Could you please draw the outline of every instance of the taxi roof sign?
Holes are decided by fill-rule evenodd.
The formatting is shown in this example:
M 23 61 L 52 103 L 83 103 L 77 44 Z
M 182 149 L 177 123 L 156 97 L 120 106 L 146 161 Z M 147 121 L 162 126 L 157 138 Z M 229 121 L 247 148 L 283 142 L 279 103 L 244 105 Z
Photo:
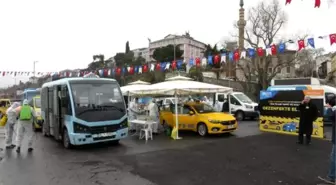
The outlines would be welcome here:
M 85 78 L 101 78 L 99 76 L 91 72 L 90 73 L 83 76 Z

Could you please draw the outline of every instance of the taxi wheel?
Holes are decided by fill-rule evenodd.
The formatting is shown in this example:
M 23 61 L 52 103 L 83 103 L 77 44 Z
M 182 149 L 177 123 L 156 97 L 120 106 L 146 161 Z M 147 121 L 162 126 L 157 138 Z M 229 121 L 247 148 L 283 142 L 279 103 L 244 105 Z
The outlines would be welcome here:
M 72 147 L 72 143 L 71 145 L 70 140 L 67 129 L 65 129 L 64 128 L 63 133 L 62 141 L 64 148 L 69 149 L 73 148 Z
M 197 131 L 199 135 L 204 137 L 205 136 L 208 134 L 208 130 L 206 125 L 203 123 L 199 123 L 197 126 Z

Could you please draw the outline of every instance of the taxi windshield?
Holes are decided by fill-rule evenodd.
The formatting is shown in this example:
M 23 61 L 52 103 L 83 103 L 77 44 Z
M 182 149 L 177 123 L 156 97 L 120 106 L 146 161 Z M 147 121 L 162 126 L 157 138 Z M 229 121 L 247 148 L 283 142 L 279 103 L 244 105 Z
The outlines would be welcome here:
M 193 105 L 194 108 L 197 112 L 202 114 L 203 113 L 209 113 L 216 112 L 213 108 L 213 107 L 207 104 L 199 103 L 201 104 L 197 104 Z

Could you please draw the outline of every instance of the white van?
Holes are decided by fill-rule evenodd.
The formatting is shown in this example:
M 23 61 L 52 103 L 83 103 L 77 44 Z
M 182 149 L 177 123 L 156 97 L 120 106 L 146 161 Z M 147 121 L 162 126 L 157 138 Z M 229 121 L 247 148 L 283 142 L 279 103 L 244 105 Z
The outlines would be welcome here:
M 223 106 L 223 112 L 229 112 L 231 109 L 231 113 L 235 116 L 238 121 L 241 121 L 249 117 L 251 120 L 259 117 L 258 103 L 254 102 L 247 96 L 244 93 L 240 92 L 233 92 L 228 94 L 222 93 L 216 93 L 214 99 L 214 101 L 218 100 L 221 105 L 222 108 Z M 228 100 L 227 96 L 228 97 L 230 98 Z M 229 104 L 230 101 L 230 106 Z

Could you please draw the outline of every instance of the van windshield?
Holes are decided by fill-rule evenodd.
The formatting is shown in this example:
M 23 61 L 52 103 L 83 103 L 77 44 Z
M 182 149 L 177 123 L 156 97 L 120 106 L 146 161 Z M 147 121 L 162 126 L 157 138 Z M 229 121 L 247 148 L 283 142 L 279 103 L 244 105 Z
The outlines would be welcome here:
M 235 97 L 240 101 L 244 103 L 253 103 L 253 102 L 249 97 L 244 94 L 234 94 Z

